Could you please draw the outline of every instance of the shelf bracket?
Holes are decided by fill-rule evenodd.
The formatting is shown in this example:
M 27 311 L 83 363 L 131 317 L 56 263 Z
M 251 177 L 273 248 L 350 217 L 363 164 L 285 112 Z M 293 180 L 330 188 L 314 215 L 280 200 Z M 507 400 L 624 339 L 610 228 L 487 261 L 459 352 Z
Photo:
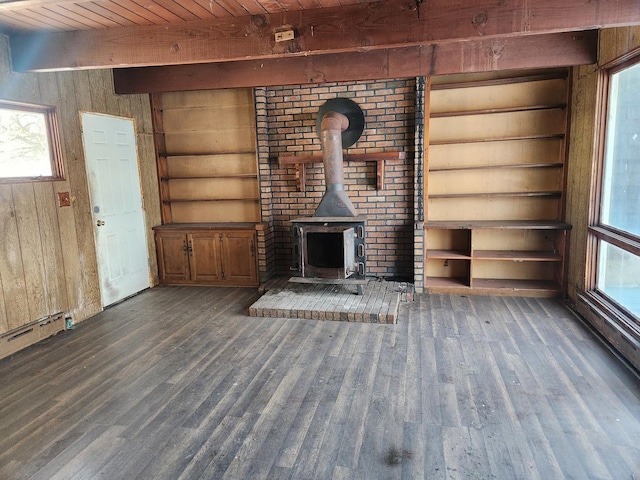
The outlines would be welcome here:
M 402 160 L 406 159 L 406 152 L 402 151 L 396 151 L 392 152 L 383 152 L 359 154 L 344 154 L 344 161 L 375 162 L 376 166 L 376 190 L 384 190 L 385 186 L 385 177 L 386 161 L 391 160 Z M 301 192 L 306 191 L 306 164 L 321 163 L 323 159 L 321 155 L 308 156 L 299 155 L 285 156 L 278 157 L 278 163 L 280 166 L 295 165 L 297 190 Z

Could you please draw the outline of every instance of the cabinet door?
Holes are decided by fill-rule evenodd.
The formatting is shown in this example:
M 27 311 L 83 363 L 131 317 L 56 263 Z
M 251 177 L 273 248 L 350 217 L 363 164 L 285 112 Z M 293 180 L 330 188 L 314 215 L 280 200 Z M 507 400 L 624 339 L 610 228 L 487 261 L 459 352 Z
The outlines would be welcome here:
M 156 242 L 160 283 L 166 284 L 190 283 L 189 261 L 187 255 L 187 237 L 185 233 L 181 232 L 156 232 Z
M 234 285 L 245 286 L 257 286 L 258 282 L 256 256 L 256 250 L 255 233 L 252 231 L 230 231 L 222 233 L 222 256 L 224 276 L 226 283 Z
M 207 284 L 209 285 L 222 283 L 223 279 L 222 274 L 222 266 L 220 254 L 220 247 L 221 241 L 220 234 L 216 232 L 195 232 L 188 235 L 189 249 L 189 259 L 191 274 L 191 279 L 193 283 L 202 285 Z

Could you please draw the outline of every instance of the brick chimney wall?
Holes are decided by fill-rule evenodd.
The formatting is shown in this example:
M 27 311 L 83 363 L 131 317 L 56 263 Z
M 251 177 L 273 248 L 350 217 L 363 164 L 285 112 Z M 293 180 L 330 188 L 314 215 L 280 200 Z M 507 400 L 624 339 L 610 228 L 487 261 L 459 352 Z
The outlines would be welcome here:
M 255 90 L 258 149 L 263 221 L 269 226 L 263 231 L 265 250 L 260 267 L 266 278 L 278 273 L 288 275 L 291 262 L 292 240 L 290 234 L 290 219 L 312 216 L 325 191 L 325 182 L 322 163 L 307 165 L 305 193 L 297 190 L 295 165 L 279 167 L 278 157 L 284 155 L 321 155 L 321 145 L 316 130 L 316 119 L 319 108 L 328 99 L 342 97 L 355 101 L 365 113 L 365 129 L 360 139 L 346 151 L 346 154 L 401 151 L 406 152 L 406 160 L 386 161 L 384 190 L 376 190 L 376 162 L 345 161 L 345 190 L 360 215 L 367 216 L 367 276 L 412 280 L 414 273 L 414 188 L 415 78 L 389 81 L 366 81 L 315 85 L 259 88 Z

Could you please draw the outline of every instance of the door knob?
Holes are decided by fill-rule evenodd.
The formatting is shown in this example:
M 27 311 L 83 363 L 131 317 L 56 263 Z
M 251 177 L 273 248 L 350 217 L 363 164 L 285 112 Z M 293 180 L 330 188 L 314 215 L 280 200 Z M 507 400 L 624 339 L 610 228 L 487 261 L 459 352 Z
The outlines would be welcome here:
M 105 225 L 105 222 L 101 220 L 98 220 L 97 222 L 97 226 L 101 226 Z

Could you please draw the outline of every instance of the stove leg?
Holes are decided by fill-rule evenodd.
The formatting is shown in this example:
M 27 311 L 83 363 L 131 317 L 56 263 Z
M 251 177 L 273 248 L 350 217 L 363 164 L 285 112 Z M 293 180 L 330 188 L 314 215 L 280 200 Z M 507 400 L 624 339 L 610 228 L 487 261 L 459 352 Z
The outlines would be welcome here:
M 361 284 L 357 284 L 357 289 L 358 295 L 362 296 L 363 294 L 363 286 Z

